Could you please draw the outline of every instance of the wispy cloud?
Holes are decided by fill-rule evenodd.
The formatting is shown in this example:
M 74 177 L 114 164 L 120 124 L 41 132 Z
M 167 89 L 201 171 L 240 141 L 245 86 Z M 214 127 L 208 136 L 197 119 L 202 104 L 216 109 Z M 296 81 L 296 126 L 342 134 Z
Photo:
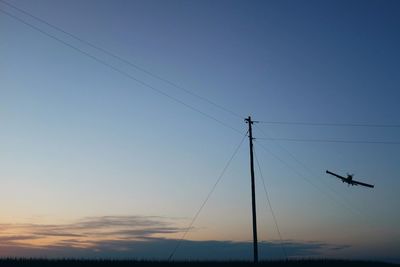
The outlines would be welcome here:
M 8 243 L 16 241 L 20 241 L 36 239 L 39 238 L 38 236 L 34 235 L 4 235 L 0 236 L 0 242 L 4 244 L 4 243 Z
M 177 243 L 176 237 L 186 229 L 178 226 L 178 222 L 168 218 L 139 216 L 104 216 L 87 218 L 68 224 L 0 224 L 0 256 L 45 257 L 122 258 L 137 258 L 166 259 Z M 251 242 L 215 241 L 201 241 L 187 240 L 182 242 L 180 248 L 176 254 L 176 259 L 250 259 L 252 251 Z M 319 242 L 294 242 L 286 241 L 284 245 L 287 253 L 290 257 L 318 256 L 322 251 L 332 249 L 344 249 L 344 246 L 332 246 Z M 264 251 L 269 259 L 282 258 L 282 245 L 274 242 L 260 242 L 260 251 L 262 256 Z
M 162 234 L 180 233 L 182 229 L 172 225 L 172 223 L 165 218 L 159 217 L 133 216 L 104 216 L 100 217 L 93 217 L 87 218 L 68 224 L 0 224 L 0 240 L 6 240 L 11 242 L 26 243 L 32 240 L 36 240 L 46 238 L 52 238 L 54 244 L 67 237 L 77 238 L 82 241 L 89 241 L 93 239 L 116 239 L 133 240 L 142 239 L 155 236 Z M 36 241 L 35 245 L 40 245 Z

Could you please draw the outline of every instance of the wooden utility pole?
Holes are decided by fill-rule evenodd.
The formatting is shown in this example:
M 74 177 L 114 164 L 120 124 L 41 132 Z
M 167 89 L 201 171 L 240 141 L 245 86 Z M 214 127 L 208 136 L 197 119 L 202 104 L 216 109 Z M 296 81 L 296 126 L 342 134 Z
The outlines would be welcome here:
M 253 233 L 253 245 L 254 259 L 254 263 L 258 263 L 258 250 L 257 231 L 256 210 L 255 186 L 254 164 L 253 155 L 253 143 L 252 128 L 252 124 L 255 122 L 251 120 L 251 116 L 250 116 L 246 119 L 245 120 L 247 124 L 248 122 L 249 128 L 248 132 L 249 134 L 250 156 L 250 163 L 251 179 L 252 201 L 252 211 Z

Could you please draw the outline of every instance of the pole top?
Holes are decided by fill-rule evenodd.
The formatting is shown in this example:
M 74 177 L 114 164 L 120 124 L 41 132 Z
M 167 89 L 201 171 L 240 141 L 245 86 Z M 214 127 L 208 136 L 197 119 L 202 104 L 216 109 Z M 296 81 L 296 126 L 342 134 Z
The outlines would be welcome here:
M 251 124 L 260 122 L 258 121 L 253 121 L 251 118 L 251 116 L 247 116 L 249 117 L 244 119 L 246 123 L 251 123 Z

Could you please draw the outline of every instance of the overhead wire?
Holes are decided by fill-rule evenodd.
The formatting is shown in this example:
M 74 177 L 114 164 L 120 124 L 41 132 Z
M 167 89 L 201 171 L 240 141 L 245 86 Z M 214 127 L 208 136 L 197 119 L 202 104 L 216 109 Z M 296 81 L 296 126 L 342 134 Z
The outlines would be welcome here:
M 204 112 L 197 108 L 193 106 L 188 104 L 181 100 L 153 86 L 147 83 L 140 80 L 128 73 L 93 55 L 73 45 L 68 43 L 61 39 L 39 28 L 30 23 L 29 23 L 14 15 L 0 8 L 0 12 L 1 12 L 14 19 L 45 35 L 82 54 L 103 65 L 136 82 L 141 85 L 150 89 L 157 93 L 162 95 L 202 115 L 236 132 L 241 133 L 241 131 L 231 126 L 217 118 Z
M 67 35 L 80 42 L 106 54 L 150 76 L 154 78 L 164 82 L 180 90 L 214 106 L 221 110 L 222 110 L 231 115 L 240 118 L 244 118 L 240 114 L 217 103 L 205 97 L 198 94 L 179 85 L 178 84 L 160 76 L 134 63 L 130 60 L 124 58 L 111 51 L 101 47 L 80 37 L 65 30 L 60 27 L 53 24 L 41 18 L 4 0 L 0 0 L 3 3 L 34 19 L 62 33 Z
M 274 141 L 278 141 L 297 142 L 301 142 L 322 143 L 334 143 L 355 144 L 364 144 L 395 145 L 400 145 L 400 142 L 394 141 L 379 141 L 359 140 L 350 140 L 330 139 L 312 139 L 292 138 L 280 138 L 271 137 L 267 138 L 258 138 L 259 140 Z
M 284 125 L 288 125 L 309 126 L 319 126 L 340 127 L 360 127 L 381 128 L 400 128 L 400 124 L 378 124 L 358 123 L 328 123 L 324 122 L 320 123 L 316 122 L 305 122 L 285 121 L 259 121 L 259 123 L 269 124 Z
M 205 206 L 207 202 L 210 198 L 212 194 L 223 177 L 231 163 L 234 158 L 242 145 L 248 133 L 248 131 L 247 131 L 236 148 L 226 164 L 225 165 L 217 180 L 216 180 L 208 194 L 193 217 L 185 231 L 184 231 L 182 236 L 178 241 L 176 245 L 169 256 L 168 258 L 169 262 L 173 257 L 183 241 L 184 241 L 186 236 L 194 224 L 196 220 Z
M 278 223 L 274 210 L 272 207 L 272 206 L 268 192 L 266 186 L 265 181 L 260 165 L 256 152 L 253 146 L 254 152 L 254 154 L 258 168 L 260 175 L 263 187 L 266 197 L 268 205 L 268 206 L 265 207 L 270 210 L 272 215 L 276 230 L 278 234 L 280 241 L 280 245 L 283 255 L 286 261 L 288 258 L 287 253 L 284 246 L 284 242 L 282 236 Z
M 183 87 L 140 66 L 120 56 L 113 52 L 82 38 L 31 13 L 4 0 L 0 0 L 4 4 L 58 31 L 76 40 L 118 60 L 140 71 L 149 75 L 154 78 L 164 82 L 176 88 L 202 100 L 238 118 L 243 118 L 243 116 L 234 111 L 223 106 L 209 99 Z M 386 128 L 400 128 L 400 124 L 379 124 L 357 123 L 337 123 L 315 122 L 306 122 L 284 121 L 257 121 L 260 123 L 270 124 L 287 125 L 321 126 L 344 127 L 363 127 Z M 323 142 L 346 143 L 353 143 L 384 144 L 400 144 L 400 142 L 374 141 L 359 141 L 345 140 L 307 139 L 299 139 L 287 138 L 285 139 L 278 139 L 280 140 L 298 142 Z

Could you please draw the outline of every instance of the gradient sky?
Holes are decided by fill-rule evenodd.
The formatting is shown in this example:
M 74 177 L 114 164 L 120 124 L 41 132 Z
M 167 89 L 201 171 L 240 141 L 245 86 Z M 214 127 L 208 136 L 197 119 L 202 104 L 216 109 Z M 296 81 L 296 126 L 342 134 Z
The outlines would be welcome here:
M 0 2 L 1 9 L 179 100 L 237 129 L 242 135 L 191 109 L 156 92 L 61 43 L 0 12 L 0 237 L 0 256 L 153 257 L 166 258 L 206 196 L 245 133 L 247 126 L 243 120 L 88 46 Z M 399 124 L 400 105 L 400 1 L 119 1 L 8 0 L 15 6 L 140 66 L 150 72 L 244 116 L 252 115 L 254 120 L 337 123 Z M 256 140 L 255 149 L 289 256 L 315 256 L 400 261 L 399 165 L 400 145 L 276 142 Z M 198 258 L 235 256 L 247 259 L 251 257 L 250 183 L 248 161 L 248 145 L 246 139 L 229 168 L 182 245 L 180 257 Z M 259 124 L 254 130 L 255 137 L 266 137 L 387 141 L 400 142 L 400 128 L 327 127 Z M 259 238 L 264 242 L 261 248 L 261 258 L 278 258 L 283 256 L 277 246 L 280 241 L 256 170 Z M 355 177 L 377 185 L 373 190 L 357 187 L 348 187 L 323 172 L 327 169 L 343 174 L 355 173 Z

